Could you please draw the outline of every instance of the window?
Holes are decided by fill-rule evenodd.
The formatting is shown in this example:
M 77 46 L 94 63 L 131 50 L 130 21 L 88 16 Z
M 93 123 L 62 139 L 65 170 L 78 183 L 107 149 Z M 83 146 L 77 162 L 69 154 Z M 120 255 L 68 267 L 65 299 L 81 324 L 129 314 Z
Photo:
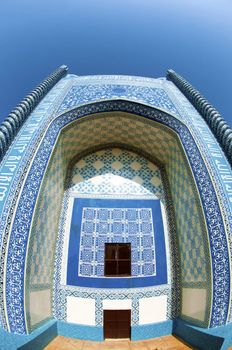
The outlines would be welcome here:
M 120 276 L 120 277 L 131 276 L 131 244 L 129 243 L 123 244 L 125 243 L 106 243 L 105 246 L 105 276 L 117 277 Z

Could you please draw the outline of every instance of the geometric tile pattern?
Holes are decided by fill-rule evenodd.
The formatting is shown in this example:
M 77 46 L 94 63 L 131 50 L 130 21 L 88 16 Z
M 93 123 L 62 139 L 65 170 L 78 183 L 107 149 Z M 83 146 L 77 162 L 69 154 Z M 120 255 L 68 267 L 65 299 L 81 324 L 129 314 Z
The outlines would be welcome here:
M 79 85 L 73 86 L 65 97 L 60 107 L 58 112 L 60 113 L 65 110 L 70 109 L 78 105 L 92 101 L 100 100 L 104 95 L 104 99 L 122 98 L 124 97 L 128 98 L 137 102 L 142 101 L 151 105 L 155 105 L 156 107 L 160 107 L 178 115 L 178 111 L 167 94 L 164 89 L 144 86 L 124 85 L 98 84 L 90 85 Z
M 158 160 L 163 163 L 168 163 L 171 149 L 175 148 L 176 142 L 171 133 L 158 126 L 151 127 L 150 125 L 146 125 L 147 130 L 139 118 L 129 114 L 128 118 L 122 115 L 124 114 L 119 112 L 109 113 L 107 117 L 104 115 L 98 115 L 83 127 L 81 123 L 77 125 L 72 125 L 72 128 L 67 127 L 66 131 L 62 136 L 64 156 L 68 161 L 72 155 L 76 153 L 76 150 L 82 149 L 83 150 L 96 147 L 104 142 L 110 146 L 110 143 L 119 143 L 133 149 L 141 144 L 143 150 L 146 149 L 147 153 L 151 153 Z M 77 138 L 77 133 L 81 132 L 81 139 Z M 91 164 L 92 166 L 90 170 L 94 172 L 95 165 Z M 131 171 L 130 166 L 127 162 L 128 170 Z M 157 145 L 155 151 L 154 149 L 153 144 Z M 109 160 L 111 163 L 111 159 L 109 155 Z M 91 138 L 89 138 L 90 132 L 91 134 Z M 119 157 L 113 155 L 114 157 L 119 158 Z M 120 162 L 120 159 L 115 160 Z M 152 133 L 150 132 L 152 128 Z
M 208 249 L 207 237 L 204 228 L 204 220 L 202 216 L 200 204 L 198 197 L 194 189 L 194 181 L 191 173 L 188 172 L 188 167 L 181 150 L 177 147 L 172 153 L 171 161 L 167 164 L 166 168 L 169 180 L 173 200 L 173 204 L 176 214 L 176 224 L 177 228 L 181 259 L 181 263 L 182 281 L 185 283 L 195 283 L 207 281 L 207 277 L 211 271 L 206 269 L 210 266 L 208 259 L 210 253 L 206 254 L 209 248 Z
M 74 193 L 105 193 L 106 187 L 109 193 L 144 195 L 153 198 L 154 194 L 158 197 L 163 198 L 163 191 L 160 172 L 157 166 L 150 162 L 146 159 L 130 151 L 115 148 L 113 149 L 102 150 L 85 157 L 85 163 L 81 160 L 74 166 L 71 175 L 71 186 L 70 190 Z M 62 188 L 63 190 L 64 175 L 63 170 L 65 163 L 60 147 L 56 147 L 54 151 L 53 160 L 47 170 L 38 199 L 32 229 L 34 233 L 31 237 L 29 245 L 27 271 L 26 275 L 28 288 L 26 300 L 28 304 L 27 308 L 28 312 L 28 322 L 29 328 L 34 326 L 30 322 L 30 312 L 29 295 L 30 291 L 51 287 L 53 272 L 53 265 L 54 243 L 57 232 L 58 226 L 59 215 L 51 216 L 51 212 L 56 212 L 57 208 L 57 204 L 62 202 L 63 195 Z M 87 178 L 105 173 L 103 182 L 94 183 L 86 181 L 78 182 L 82 176 Z M 113 176 L 118 176 L 124 174 L 120 179 L 119 183 L 115 186 L 115 178 L 110 178 Z M 118 160 L 123 166 L 120 170 L 113 166 Z M 100 159 L 104 165 L 100 170 L 96 164 Z M 136 174 L 136 168 L 138 175 L 134 181 L 129 180 L 135 178 Z
M 53 282 L 54 260 L 55 243 L 59 220 L 59 212 L 57 207 L 57 203 L 61 203 L 63 198 L 63 184 L 64 178 L 62 175 L 62 157 L 60 147 L 54 150 L 54 162 L 51 163 L 47 170 L 47 176 L 45 176 L 37 202 L 37 209 L 33 218 L 32 229 L 33 234 L 30 239 L 28 250 L 28 261 L 26 273 L 26 284 L 27 286 L 25 300 L 27 307 L 27 323 L 29 330 L 33 330 L 38 325 L 33 323 L 30 316 L 31 314 L 30 293 L 37 290 L 48 289 L 52 289 Z M 57 213 L 52 216 L 51 213 Z
M 134 277 L 144 277 L 156 275 L 156 262 L 154 240 L 154 234 L 152 214 L 152 210 L 149 208 L 92 208 L 83 208 L 82 215 L 80 238 L 79 268 L 78 275 L 89 277 L 104 277 L 104 253 L 105 242 L 110 243 L 131 243 L 131 275 Z
M 86 156 L 75 164 L 72 170 L 70 184 L 70 191 L 80 194 L 81 193 L 89 194 L 93 193 L 125 195 L 130 194 L 139 195 L 154 196 L 154 194 L 159 198 L 163 198 L 163 191 L 161 181 L 160 171 L 153 163 L 148 161 L 146 158 L 139 156 L 135 153 L 130 151 L 117 148 L 109 148 L 95 152 Z M 66 143 L 67 138 L 65 138 L 66 148 L 71 142 Z
M 38 200 L 36 214 L 33 219 L 32 228 L 34 233 L 30 240 L 29 253 L 30 264 L 27 267 L 27 280 L 31 290 L 35 289 L 42 285 L 46 286 L 52 284 L 53 268 L 54 242 L 59 219 L 58 213 L 55 215 L 49 215 L 49 213 L 57 213 L 57 203 L 62 202 L 63 195 L 62 191 L 64 178 L 63 178 L 60 169 L 57 165 L 62 163 L 61 150 L 58 148 L 55 152 L 54 157 L 54 161 L 48 169 L 48 176 L 45 177 Z

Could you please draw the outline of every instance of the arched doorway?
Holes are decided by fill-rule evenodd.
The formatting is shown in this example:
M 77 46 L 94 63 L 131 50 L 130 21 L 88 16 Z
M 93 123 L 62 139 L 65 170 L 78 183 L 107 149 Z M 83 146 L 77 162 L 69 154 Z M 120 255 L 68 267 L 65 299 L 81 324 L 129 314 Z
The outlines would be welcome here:
M 210 227 L 206 225 L 207 199 L 211 200 L 215 195 L 212 188 L 210 193 L 205 193 L 202 187 L 205 181 L 211 182 L 196 145 L 186 127 L 173 117 L 161 111 L 134 103 L 122 101 L 112 101 L 99 103 L 88 106 L 81 107 L 58 117 L 50 126 L 42 142 L 35 159 L 38 163 L 37 172 L 38 180 L 40 184 L 35 193 L 36 206 L 31 228 L 27 261 L 26 298 L 27 312 L 27 324 L 29 329 L 35 325 L 30 324 L 30 315 L 34 312 L 30 308 L 30 301 L 33 297 L 38 299 L 38 285 L 42 286 L 41 274 L 35 273 L 37 267 L 31 263 L 34 258 L 35 244 L 39 251 L 45 246 L 43 232 L 49 232 L 50 242 L 50 250 L 46 247 L 46 252 L 43 256 L 47 263 L 42 265 L 53 267 L 54 248 L 58 227 L 58 214 L 52 219 L 49 213 L 53 212 L 60 213 L 67 166 L 72 158 L 94 147 L 105 146 L 114 143 L 125 145 L 131 149 L 135 146 L 150 157 L 156 158 L 165 166 L 172 198 L 170 205 L 173 205 L 174 209 L 181 264 L 182 318 L 190 319 L 197 324 L 205 326 L 216 323 L 218 310 L 213 308 L 214 302 L 211 303 L 211 292 L 213 301 L 220 292 L 216 287 L 215 282 L 222 271 L 211 271 L 209 244 L 214 244 L 209 231 Z M 52 277 L 45 268 L 42 276 L 46 276 L 43 290 L 49 303 L 51 299 Z M 23 329 L 23 321 L 21 326 L 14 324 L 14 316 L 8 307 L 9 323 L 13 332 L 16 327 Z M 196 304 L 189 308 L 188 301 L 192 297 L 201 302 L 201 311 L 195 309 Z M 225 299 L 225 306 L 226 313 L 219 313 L 225 320 L 228 309 L 228 304 Z M 11 301 L 11 296 L 7 295 L 7 306 Z M 20 302 L 24 301 L 24 294 L 20 294 Z M 211 278 L 213 278 L 213 291 L 211 287 Z M 42 228 L 38 237 L 38 227 Z M 42 321 L 46 318 L 44 314 L 41 321 Z M 33 176 L 32 171 L 28 176 Z M 12 239 L 15 234 L 13 229 Z M 214 200 L 215 206 L 218 200 Z

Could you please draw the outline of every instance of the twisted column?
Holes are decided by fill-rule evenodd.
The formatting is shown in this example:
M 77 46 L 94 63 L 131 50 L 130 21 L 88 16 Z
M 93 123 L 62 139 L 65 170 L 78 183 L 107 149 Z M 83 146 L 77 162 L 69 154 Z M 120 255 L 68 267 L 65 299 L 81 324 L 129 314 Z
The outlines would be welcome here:
M 188 99 L 197 110 L 202 116 L 207 123 L 221 146 L 231 165 L 232 165 L 232 129 L 216 109 L 190 84 L 182 77 L 174 71 L 170 69 L 168 70 L 166 75 L 167 79 L 172 81 Z
M 14 138 L 25 121 L 30 114 L 39 103 L 42 99 L 52 88 L 62 77 L 66 75 L 68 68 L 66 65 L 62 65 L 52 73 L 42 82 L 30 93 L 19 103 L 5 119 L 0 125 L 0 162 Z

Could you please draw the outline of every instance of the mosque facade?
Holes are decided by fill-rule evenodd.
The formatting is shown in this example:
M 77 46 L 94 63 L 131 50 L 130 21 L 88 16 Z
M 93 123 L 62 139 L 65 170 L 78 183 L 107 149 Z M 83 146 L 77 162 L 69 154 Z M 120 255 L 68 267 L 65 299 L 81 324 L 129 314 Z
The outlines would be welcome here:
M 174 333 L 195 346 L 204 349 L 225 349 L 232 344 L 231 328 L 232 316 L 231 262 L 232 242 L 232 130 L 212 105 L 184 79 L 171 69 L 164 78 L 149 78 L 129 76 L 79 76 L 67 73 L 67 66 L 61 66 L 28 95 L 9 115 L 0 126 L 0 259 L 0 320 L 2 349 L 41 349 L 57 334 L 83 339 L 100 341 L 109 338 L 148 339 Z

